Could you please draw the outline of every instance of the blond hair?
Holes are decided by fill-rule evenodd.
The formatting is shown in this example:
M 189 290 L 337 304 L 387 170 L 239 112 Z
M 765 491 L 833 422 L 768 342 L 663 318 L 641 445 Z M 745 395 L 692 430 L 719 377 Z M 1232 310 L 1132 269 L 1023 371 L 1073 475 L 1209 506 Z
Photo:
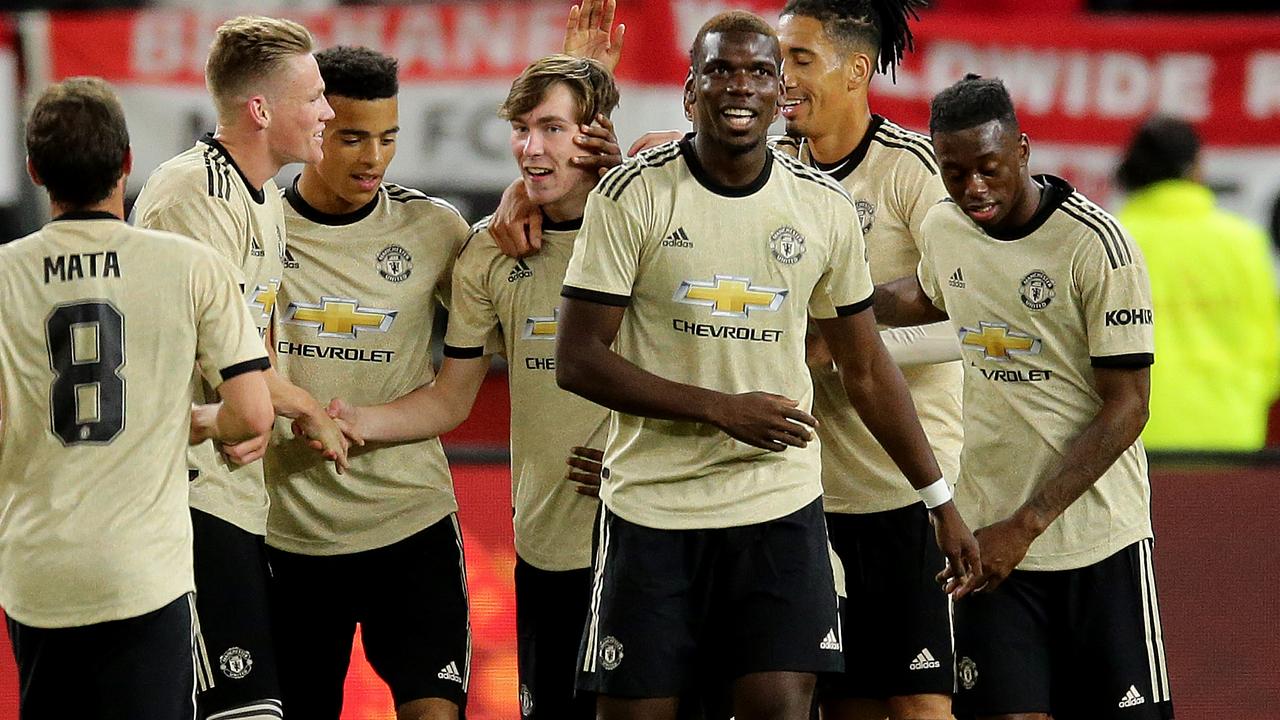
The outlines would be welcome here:
M 598 114 L 609 116 L 619 103 L 619 91 L 611 73 L 598 61 L 559 54 L 545 57 L 529 65 L 513 83 L 506 99 L 497 112 L 502 119 L 511 120 L 529 112 L 542 102 L 547 92 L 556 84 L 563 83 L 574 97 L 578 112 L 577 123 L 590 124 Z
M 226 114 L 292 57 L 311 53 L 314 48 L 314 38 L 304 26 L 288 20 L 258 16 L 240 16 L 224 22 L 218 29 L 210 48 L 205 70 L 206 84 L 220 115 Z

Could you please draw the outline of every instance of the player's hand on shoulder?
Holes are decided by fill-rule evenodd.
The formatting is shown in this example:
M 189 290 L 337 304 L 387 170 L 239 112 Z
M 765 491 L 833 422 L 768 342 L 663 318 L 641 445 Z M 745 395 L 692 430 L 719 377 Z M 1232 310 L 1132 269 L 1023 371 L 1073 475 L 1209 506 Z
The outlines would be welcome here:
M 598 61 L 612 73 L 620 61 L 626 28 L 624 23 L 613 26 L 616 9 L 616 0 L 585 0 L 580 4 L 572 6 L 568 18 L 563 47 L 564 54 Z
M 219 450 L 228 461 L 235 465 L 245 465 L 257 461 L 265 455 L 270 439 L 270 432 L 238 443 L 230 444 L 221 444 Z
M 598 449 L 585 447 L 572 447 L 571 453 L 566 462 L 569 467 L 566 478 L 569 482 L 576 483 L 575 491 L 582 495 L 595 498 L 599 497 L 600 487 L 602 480 L 604 451 Z
M 591 124 L 578 126 L 581 134 L 574 137 L 575 145 L 587 151 L 587 155 L 573 157 L 570 161 L 574 166 L 586 170 L 594 170 L 602 176 L 614 167 L 621 164 L 623 160 L 613 124 L 607 116 L 599 113 Z
M 650 148 L 670 142 L 681 140 L 684 136 L 684 132 L 670 131 L 651 131 L 644 134 L 632 144 L 627 153 L 628 156 L 634 156 L 641 152 Z
M 946 565 L 936 578 L 943 586 L 943 591 L 958 600 L 976 589 L 983 581 L 981 576 L 982 560 L 979 543 L 956 508 L 952 500 L 930 510 L 930 518 L 934 528 L 936 542 L 946 558 Z
M 498 207 L 492 216 L 487 229 L 501 252 L 505 255 L 517 259 L 533 255 L 540 251 L 542 242 L 541 233 L 542 217 L 540 208 L 530 201 L 523 180 L 518 177 L 503 193 Z
M 1004 581 L 1024 558 L 1036 536 L 1034 532 L 1017 521 L 1013 517 L 992 524 L 976 531 L 975 535 L 981 550 L 981 564 L 982 578 L 978 588 L 981 591 L 993 591 Z
M 711 422 L 732 437 L 740 441 L 766 450 L 781 451 L 789 447 L 804 448 L 812 438 L 812 429 L 817 426 L 817 419 L 798 408 L 798 402 L 780 395 L 763 392 L 749 392 L 724 396 L 724 400 L 709 410 Z

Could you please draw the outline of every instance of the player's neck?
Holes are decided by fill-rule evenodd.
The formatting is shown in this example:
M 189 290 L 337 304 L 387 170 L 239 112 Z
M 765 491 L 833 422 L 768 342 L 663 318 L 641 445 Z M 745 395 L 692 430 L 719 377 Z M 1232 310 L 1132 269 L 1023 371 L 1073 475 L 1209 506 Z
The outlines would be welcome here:
M 261 190 L 265 183 L 276 175 L 283 166 L 273 156 L 267 141 L 265 132 L 246 132 L 239 128 L 219 123 L 213 136 L 225 149 L 255 191 Z
M 327 215 L 346 215 L 360 209 L 365 204 L 355 204 L 343 198 L 328 187 L 311 165 L 306 165 L 297 183 L 297 190 L 303 201 L 312 208 Z
M 50 209 L 51 217 L 56 218 L 71 213 L 105 212 L 123 220 L 125 216 L 124 205 L 124 186 L 122 181 L 112 192 L 108 197 L 101 201 L 90 205 L 78 205 L 59 202 L 50 198 Z
M 872 116 L 864 94 L 858 102 L 853 103 L 853 109 L 847 112 L 833 112 L 831 122 L 819 131 L 806 137 L 811 157 L 819 163 L 837 163 L 850 155 L 862 142 L 871 125 Z
M 693 149 L 699 163 L 711 180 L 720 185 L 731 188 L 738 188 L 748 186 L 759 178 L 765 166 L 769 150 L 763 141 L 756 147 L 744 152 L 738 151 L 715 142 L 704 133 L 694 134 L 692 142 Z
M 556 223 L 563 223 L 581 219 L 585 213 L 585 207 L 591 187 L 584 188 L 575 188 L 559 199 L 542 205 L 541 210 L 548 219 Z

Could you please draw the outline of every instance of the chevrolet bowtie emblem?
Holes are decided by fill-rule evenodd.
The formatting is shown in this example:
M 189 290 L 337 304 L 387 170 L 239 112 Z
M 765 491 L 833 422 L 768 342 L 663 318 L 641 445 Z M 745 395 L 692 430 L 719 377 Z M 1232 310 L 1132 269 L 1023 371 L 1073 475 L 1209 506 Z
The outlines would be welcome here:
M 358 300 L 324 296 L 319 304 L 291 302 L 282 322 L 317 328 L 321 337 L 348 339 L 356 339 L 358 330 L 373 332 L 387 332 L 398 312 L 390 310 L 360 307 Z
M 980 329 L 962 328 L 959 333 L 962 346 L 983 348 L 984 358 L 1003 362 L 1007 362 L 1013 355 L 1025 355 L 1040 354 L 1042 341 L 1024 333 L 1010 329 L 1007 324 L 996 322 L 979 322 Z
M 778 311 L 788 293 L 787 289 L 753 286 L 749 278 L 720 275 L 716 275 L 713 282 L 690 280 L 682 281 L 672 299 L 680 303 L 712 307 L 712 316 L 746 318 L 751 311 Z
M 526 321 L 523 334 L 523 339 L 547 340 L 555 340 L 558 323 L 558 308 L 556 308 L 550 317 L 529 317 Z

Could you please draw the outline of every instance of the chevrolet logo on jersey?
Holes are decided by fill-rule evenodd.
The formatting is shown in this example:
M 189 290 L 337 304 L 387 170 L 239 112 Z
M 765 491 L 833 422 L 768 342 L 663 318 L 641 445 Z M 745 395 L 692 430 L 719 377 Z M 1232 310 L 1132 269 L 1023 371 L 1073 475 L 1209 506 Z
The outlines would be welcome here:
M 713 282 L 693 280 L 682 281 L 672 299 L 680 303 L 712 307 L 711 315 L 721 317 L 748 318 L 750 311 L 778 311 L 788 293 L 786 289 L 752 286 L 750 278 L 716 275 Z
M 357 331 L 378 332 L 388 331 L 398 311 L 360 307 L 358 300 L 324 296 L 319 304 L 291 302 L 282 322 L 316 328 L 320 337 L 347 339 L 356 339 Z
M 259 284 L 246 296 L 249 307 L 259 312 L 262 318 L 267 319 L 271 317 L 277 297 L 280 281 L 276 279 L 270 279 L 267 284 Z
M 1042 340 L 1012 329 L 1007 324 L 998 322 L 979 322 L 979 329 L 961 327 L 959 332 L 960 342 L 963 347 L 983 348 L 984 358 L 1006 363 L 1014 355 L 1032 355 L 1041 353 Z
M 523 334 L 523 339 L 530 340 L 555 340 L 558 323 L 558 307 L 550 317 L 529 317 L 526 321 Z

